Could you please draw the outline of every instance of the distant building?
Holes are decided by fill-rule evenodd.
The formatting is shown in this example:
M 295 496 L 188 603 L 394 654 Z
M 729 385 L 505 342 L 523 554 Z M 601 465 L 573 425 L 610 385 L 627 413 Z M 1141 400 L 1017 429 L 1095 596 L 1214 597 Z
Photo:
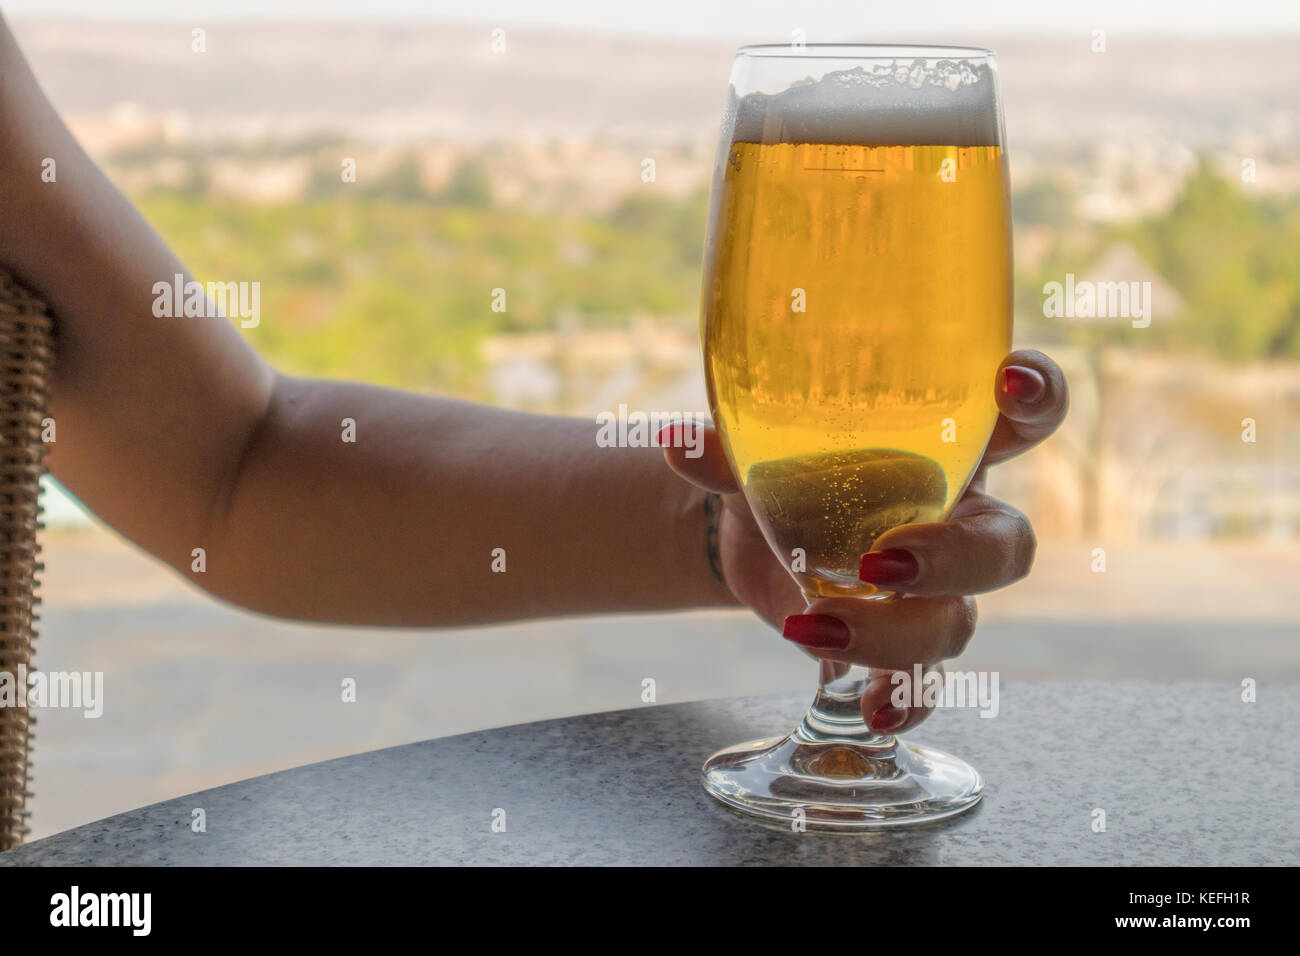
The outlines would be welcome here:
M 625 329 L 582 329 L 574 318 L 558 322 L 556 331 L 500 335 L 489 338 L 482 347 L 491 393 L 497 403 L 523 410 L 588 415 L 615 408 L 621 403 L 643 411 L 708 412 L 698 337 L 688 318 L 666 321 L 636 316 Z

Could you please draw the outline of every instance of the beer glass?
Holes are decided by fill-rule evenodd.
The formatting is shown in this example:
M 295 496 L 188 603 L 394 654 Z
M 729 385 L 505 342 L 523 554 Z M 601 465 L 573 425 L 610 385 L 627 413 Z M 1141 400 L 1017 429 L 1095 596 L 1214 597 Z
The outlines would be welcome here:
M 880 534 L 901 524 L 944 520 L 978 467 L 998 415 L 994 392 L 997 367 L 1010 348 L 1012 303 L 1009 197 L 995 56 L 990 51 L 957 47 L 812 45 L 744 47 L 738 51 L 732 71 L 712 187 L 701 310 L 705 368 L 711 412 L 731 465 L 770 546 L 808 598 L 904 599 L 858 581 L 858 560 Z M 868 669 L 824 660 L 815 701 L 793 733 L 729 747 L 709 758 L 702 771 L 708 793 L 735 809 L 812 829 L 851 830 L 935 820 L 967 810 L 982 796 L 981 775 L 955 756 L 870 730 L 859 709 Z

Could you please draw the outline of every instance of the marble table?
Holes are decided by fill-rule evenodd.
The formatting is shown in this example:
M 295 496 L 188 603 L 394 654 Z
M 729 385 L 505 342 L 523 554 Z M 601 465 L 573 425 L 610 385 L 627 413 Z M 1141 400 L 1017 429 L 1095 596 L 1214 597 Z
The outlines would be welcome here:
M 107 818 L 0 854 L 0 865 L 517 864 L 922 864 L 1293 865 L 1300 861 L 1300 798 L 1296 789 L 1300 685 L 1260 685 L 1257 702 L 1244 703 L 1239 684 L 1135 683 L 1022 683 L 1002 686 L 1000 715 L 983 720 L 972 710 L 941 711 L 911 736 L 965 757 L 986 776 L 986 797 L 974 811 L 940 824 L 851 836 L 765 828 L 715 803 L 700 788 L 698 769 L 707 755 L 723 745 L 788 730 L 808 701 L 800 696 L 775 696 L 653 706 L 482 731 L 345 757 L 234 783 Z M 206 814 L 206 832 L 192 832 L 194 809 Z M 1105 832 L 1094 830 L 1097 809 L 1105 811 Z

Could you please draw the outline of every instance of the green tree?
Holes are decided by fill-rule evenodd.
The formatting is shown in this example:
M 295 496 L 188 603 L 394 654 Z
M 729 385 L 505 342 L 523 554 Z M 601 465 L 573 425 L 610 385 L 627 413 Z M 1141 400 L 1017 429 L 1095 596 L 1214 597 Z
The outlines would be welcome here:
M 1217 174 L 1204 160 L 1186 183 L 1180 196 L 1167 214 L 1147 220 L 1133 232 L 1139 250 L 1179 293 L 1184 303 L 1183 314 L 1168 327 L 1165 337 L 1179 344 L 1203 348 L 1229 358 L 1300 357 L 1300 201 L 1248 195 L 1244 189 Z
M 486 208 L 492 205 L 492 191 L 490 178 L 480 162 L 474 160 L 465 160 L 460 163 L 453 172 L 448 183 L 436 198 L 442 204 L 477 208 Z

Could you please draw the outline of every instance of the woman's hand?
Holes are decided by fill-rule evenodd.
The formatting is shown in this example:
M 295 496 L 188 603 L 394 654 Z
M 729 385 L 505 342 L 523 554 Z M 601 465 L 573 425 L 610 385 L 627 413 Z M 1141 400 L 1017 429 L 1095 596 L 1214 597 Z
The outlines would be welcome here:
M 688 459 L 680 446 L 665 449 L 670 466 L 693 484 L 722 495 L 717 539 L 723 574 L 734 596 L 817 657 L 871 667 L 873 673 L 862 701 L 863 715 L 875 730 L 896 732 L 915 726 L 928 715 L 928 708 L 894 708 L 890 701 L 894 671 L 912 673 L 914 664 L 942 673 L 942 661 L 960 655 L 975 630 L 976 608 L 972 595 L 1002 587 L 1026 576 L 1032 565 L 1036 542 L 1028 519 L 1016 509 L 984 492 L 988 467 L 1026 451 L 1050 435 L 1064 418 L 1068 404 L 1068 389 L 1060 367 L 1039 351 L 1016 351 L 999 366 L 995 388 L 1000 415 L 985 454 L 966 492 L 945 522 L 899 526 L 862 546 L 873 548 L 862 559 L 861 579 L 905 594 L 895 601 L 824 598 L 807 607 L 797 584 L 767 544 L 737 484 L 715 431 L 705 428 L 702 455 Z

